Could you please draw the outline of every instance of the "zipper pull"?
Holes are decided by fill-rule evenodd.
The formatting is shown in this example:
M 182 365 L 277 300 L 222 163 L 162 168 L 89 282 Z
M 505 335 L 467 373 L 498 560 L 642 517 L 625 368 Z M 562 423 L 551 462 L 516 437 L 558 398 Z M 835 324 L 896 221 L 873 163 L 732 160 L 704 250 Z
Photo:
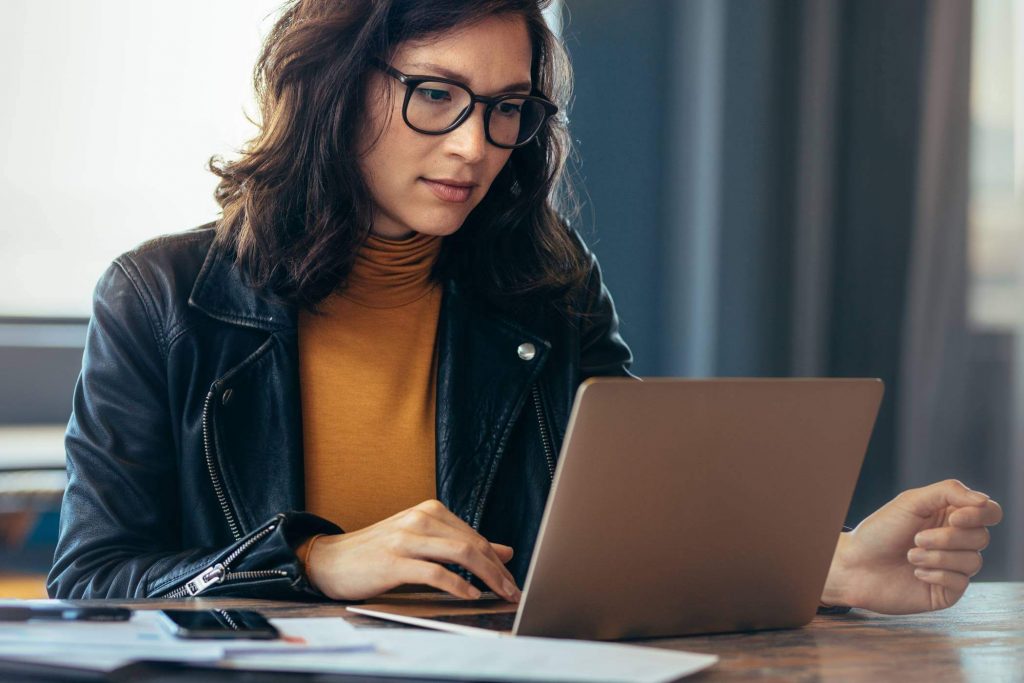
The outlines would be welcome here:
M 208 568 L 188 582 L 184 587 L 187 594 L 191 597 L 196 595 L 204 591 L 211 586 L 219 583 L 223 581 L 226 574 L 226 568 L 222 563 L 218 563 Z

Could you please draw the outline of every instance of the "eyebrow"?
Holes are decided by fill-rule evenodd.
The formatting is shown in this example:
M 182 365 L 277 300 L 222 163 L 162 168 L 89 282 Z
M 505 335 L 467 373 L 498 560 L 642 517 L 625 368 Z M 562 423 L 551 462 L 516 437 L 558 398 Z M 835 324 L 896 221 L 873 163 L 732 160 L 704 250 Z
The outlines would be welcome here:
M 435 72 L 440 76 L 465 83 L 470 80 L 463 75 L 457 72 L 437 64 L 424 62 L 409 64 L 409 68 L 421 68 Z M 497 93 L 506 93 L 523 91 L 528 92 L 532 91 L 532 84 L 528 81 L 520 81 L 508 85 L 498 89 Z

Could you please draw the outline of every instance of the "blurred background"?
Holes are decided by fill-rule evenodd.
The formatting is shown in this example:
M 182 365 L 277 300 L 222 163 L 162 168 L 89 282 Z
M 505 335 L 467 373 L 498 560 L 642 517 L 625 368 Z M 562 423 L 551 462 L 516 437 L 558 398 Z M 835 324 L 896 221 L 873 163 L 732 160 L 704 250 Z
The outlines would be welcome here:
M 1024 90 L 1024 0 L 647 0 L 564 0 L 548 14 L 569 48 L 576 71 L 576 95 L 569 120 L 580 155 L 570 172 L 584 203 L 578 225 L 601 260 L 641 376 L 876 376 L 888 389 L 848 519 L 851 525 L 903 489 L 954 476 L 1002 502 L 1007 518 L 995 531 L 980 580 L 1024 580 Z M 251 68 L 280 0 L 0 0 L 0 466 L 0 597 L 44 596 L 43 578 L 53 553 L 63 478 L 63 436 L 81 358 L 93 284 L 112 258 L 149 237 L 199 225 L 218 216 L 206 160 L 213 154 L 230 154 L 252 135 Z

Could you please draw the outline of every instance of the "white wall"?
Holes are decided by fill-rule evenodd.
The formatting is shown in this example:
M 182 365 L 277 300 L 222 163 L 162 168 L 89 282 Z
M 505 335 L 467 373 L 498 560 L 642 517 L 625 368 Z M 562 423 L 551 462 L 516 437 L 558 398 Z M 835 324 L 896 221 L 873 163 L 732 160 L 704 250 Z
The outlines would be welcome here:
M 0 0 L 0 315 L 87 316 L 95 281 L 113 257 L 153 235 L 186 229 L 213 219 L 218 213 L 212 194 L 217 178 L 204 169 L 207 159 L 214 153 L 230 154 L 255 132 L 243 113 L 256 114 L 251 93 L 251 72 L 264 33 L 271 27 L 279 0 Z

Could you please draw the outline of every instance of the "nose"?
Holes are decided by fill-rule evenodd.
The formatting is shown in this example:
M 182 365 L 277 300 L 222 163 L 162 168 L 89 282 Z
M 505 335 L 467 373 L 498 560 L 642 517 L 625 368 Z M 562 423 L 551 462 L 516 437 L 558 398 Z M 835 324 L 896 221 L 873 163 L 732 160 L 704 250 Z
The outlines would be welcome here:
M 486 140 L 484 128 L 484 121 L 485 107 L 477 103 L 469 118 L 457 128 L 446 135 L 446 144 L 449 152 L 459 156 L 469 163 L 478 162 L 485 156 L 488 144 Z

